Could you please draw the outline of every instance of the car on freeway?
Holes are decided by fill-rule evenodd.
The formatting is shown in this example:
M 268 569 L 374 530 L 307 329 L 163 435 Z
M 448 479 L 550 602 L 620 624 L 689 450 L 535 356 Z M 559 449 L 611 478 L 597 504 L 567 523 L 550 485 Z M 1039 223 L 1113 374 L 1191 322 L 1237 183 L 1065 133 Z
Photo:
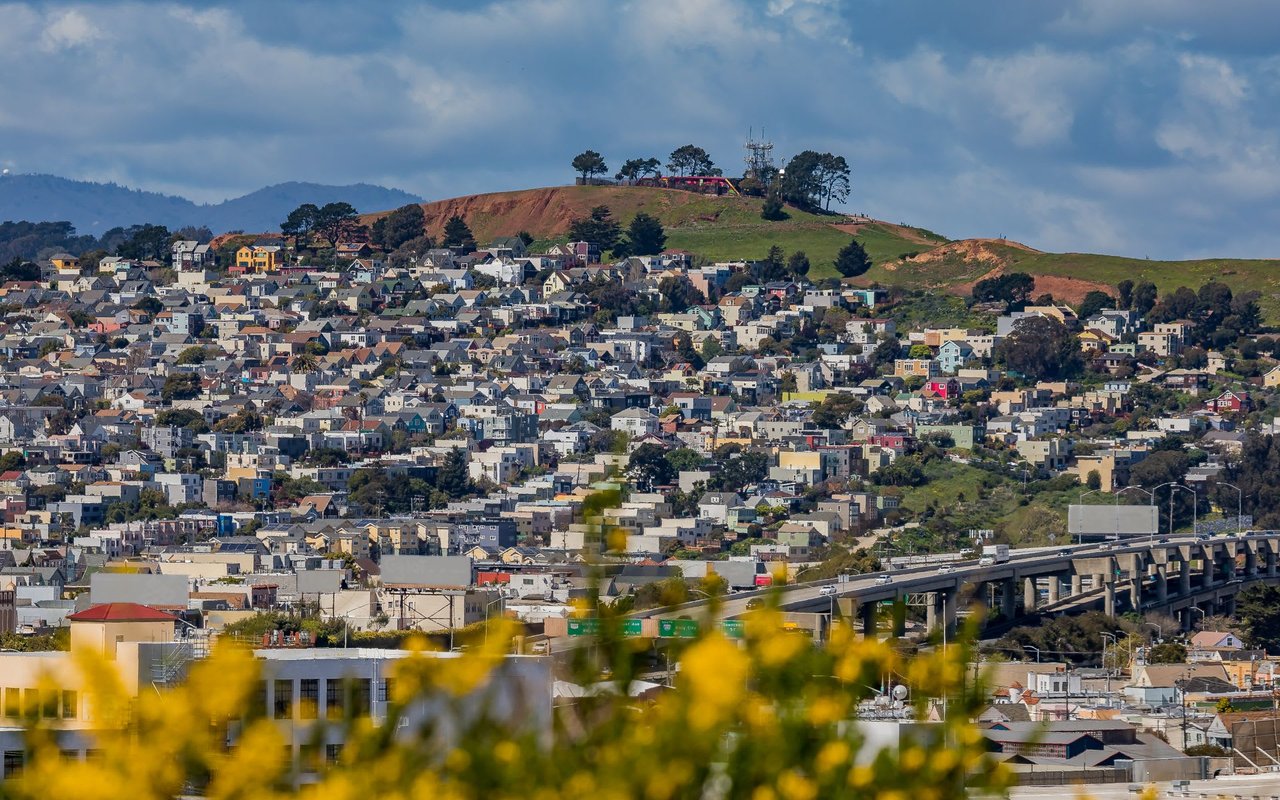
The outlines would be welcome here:
M 995 563 L 995 559 L 991 557 L 983 557 L 978 560 L 978 566 L 993 566 Z
M 875 581 L 877 585 L 884 585 L 892 583 L 892 576 L 887 574 L 879 575 Z
M 764 599 L 757 597 L 748 600 L 746 604 L 746 609 L 751 610 L 765 606 L 764 605 Z
M 1058 557 L 1069 557 L 1072 553 L 1071 549 L 1065 548 L 1058 551 Z
M 955 570 L 954 566 L 949 564 L 943 564 L 937 570 L 938 574 L 949 574 L 954 572 Z
M 820 596 L 835 596 L 838 592 L 837 587 L 833 585 L 825 585 L 820 588 Z

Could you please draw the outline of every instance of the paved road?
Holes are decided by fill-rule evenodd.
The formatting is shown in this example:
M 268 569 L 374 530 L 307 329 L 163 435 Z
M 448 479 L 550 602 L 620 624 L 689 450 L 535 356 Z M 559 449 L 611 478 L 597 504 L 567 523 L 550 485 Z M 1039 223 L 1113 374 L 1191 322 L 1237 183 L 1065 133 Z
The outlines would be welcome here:
M 1265 799 L 1280 795 L 1280 774 L 1223 776 L 1215 780 L 1191 781 L 1188 794 L 1172 791 L 1169 782 L 1156 783 L 1160 798 L 1188 798 L 1192 800 L 1224 798 L 1228 800 L 1251 800 L 1255 797 Z M 1138 795 L 1129 791 L 1129 784 L 1091 784 L 1080 787 L 1014 787 L 1009 795 L 1016 800 L 1062 800 L 1066 797 L 1087 796 L 1093 800 L 1137 800 Z

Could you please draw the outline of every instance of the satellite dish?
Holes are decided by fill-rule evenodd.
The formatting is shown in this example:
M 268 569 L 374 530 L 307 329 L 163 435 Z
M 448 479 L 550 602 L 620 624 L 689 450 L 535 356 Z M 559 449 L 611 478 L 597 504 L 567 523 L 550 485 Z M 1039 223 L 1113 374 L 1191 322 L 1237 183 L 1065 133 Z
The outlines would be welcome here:
M 891 693 L 893 698 L 898 701 L 905 701 L 909 695 L 909 689 L 905 685 L 899 684 L 892 688 Z

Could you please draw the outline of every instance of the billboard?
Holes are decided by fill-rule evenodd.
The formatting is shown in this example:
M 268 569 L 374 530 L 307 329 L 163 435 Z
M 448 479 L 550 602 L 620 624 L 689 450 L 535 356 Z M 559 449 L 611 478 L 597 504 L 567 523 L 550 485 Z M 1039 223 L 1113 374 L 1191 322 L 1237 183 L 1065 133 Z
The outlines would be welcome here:
M 1073 536 L 1101 538 L 1116 536 L 1150 536 L 1159 532 L 1159 516 L 1157 507 L 1153 505 L 1126 505 L 1122 504 L 1108 505 L 1103 504 L 1091 505 L 1072 504 L 1069 508 L 1068 519 L 1068 531 Z

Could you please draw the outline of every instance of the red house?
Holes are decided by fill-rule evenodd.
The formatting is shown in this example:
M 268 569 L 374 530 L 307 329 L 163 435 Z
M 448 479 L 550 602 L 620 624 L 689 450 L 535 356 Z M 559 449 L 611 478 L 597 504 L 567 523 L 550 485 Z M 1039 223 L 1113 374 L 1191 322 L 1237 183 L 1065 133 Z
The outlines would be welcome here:
M 1236 413 L 1250 410 L 1252 406 L 1251 399 L 1247 393 L 1238 393 L 1231 390 L 1227 390 L 1217 397 L 1207 402 L 1205 407 L 1209 410 L 1219 414 Z
M 922 395 L 939 397 L 943 399 L 952 399 L 956 397 L 960 394 L 960 384 L 955 378 L 947 379 L 933 380 L 926 382 L 922 390 Z

